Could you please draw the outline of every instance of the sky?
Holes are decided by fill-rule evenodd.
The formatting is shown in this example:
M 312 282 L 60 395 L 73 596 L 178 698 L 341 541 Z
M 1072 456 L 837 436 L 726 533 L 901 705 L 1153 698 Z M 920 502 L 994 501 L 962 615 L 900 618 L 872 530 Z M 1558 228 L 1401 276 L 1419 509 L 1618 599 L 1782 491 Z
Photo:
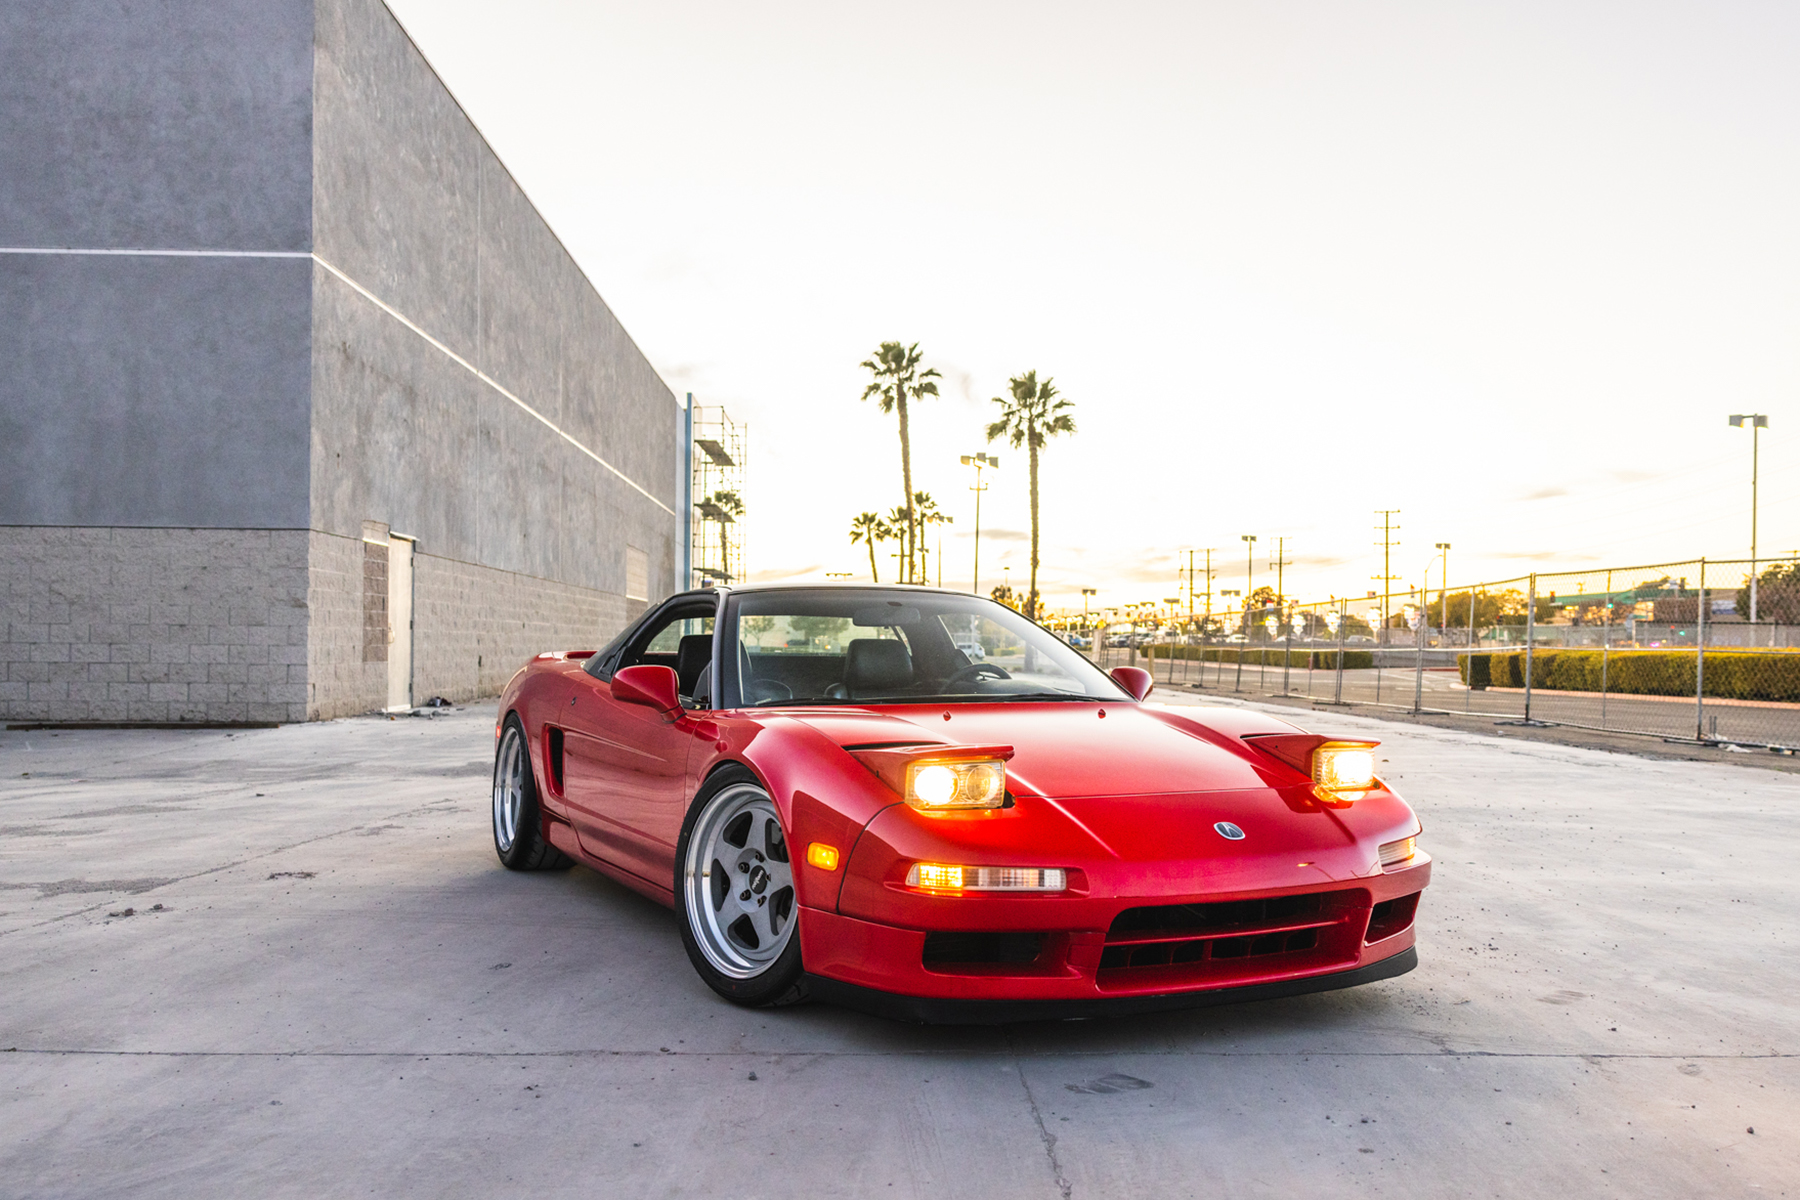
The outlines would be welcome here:
M 1361 595 L 1381 572 L 1377 509 L 1400 509 L 1392 571 L 1406 584 L 1442 570 L 1434 544 L 1448 541 L 1450 582 L 1750 553 L 1750 432 L 1726 424 L 1734 411 L 1769 414 L 1760 445 L 1759 554 L 1800 552 L 1800 200 L 1800 7 L 1789 3 L 983 3 L 790 3 L 389 0 L 393 10 L 671 388 L 748 424 L 748 564 L 754 579 L 816 578 L 869 566 L 846 532 L 854 515 L 903 500 L 895 419 L 860 401 L 864 361 L 884 340 L 914 341 L 945 381 L 912 420 L 914 481 L 955 518 L 943 539 L 943 584 L 970 586 L 974 511 L 963 455 L 986 449 L 1002 457 L 981 507 L 981 586 L 1025 579 L 1029 554 L 1026 457 L 982 436 L 1010 377 L 1034 369 L 1074 402 L 1078 430 L 1043 453 L 1041 587 L 1052 606 L 1174 598 L 1188 551 L 1214 548 L 1215 589 L 1243 587 L 1250 534 L 1257 585 L 1280 547 L 1288 596 Z

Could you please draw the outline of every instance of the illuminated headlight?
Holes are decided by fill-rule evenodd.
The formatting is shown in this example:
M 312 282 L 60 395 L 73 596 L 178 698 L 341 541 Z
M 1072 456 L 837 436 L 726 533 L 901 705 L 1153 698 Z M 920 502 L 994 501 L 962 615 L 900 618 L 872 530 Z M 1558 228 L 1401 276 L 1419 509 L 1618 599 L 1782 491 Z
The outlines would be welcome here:
M 1067 887 L 1067 872 L 1059 868 L 979 867 L 915 862 L 905 879 L 908 886 L 935 890 L 1016 892 L 1061 891 Z
M 1372 788 L 1375 783 L 1375 759 L 1373 751 L 1368 746 L 1355 743 L 1341 743 L 1325 742 L 1313 752 L 1313 779 L 1317 786 L 1333 792 L 1364 790 Z
M 1408 862 L 1417 855 L 1416 836 L 1384 844 L 1379 847 L 1379 858 L 1383 870 Z
M 967 761 L 945 762 L 924 761 L 907 764 L 905 800 L 914 807 L 927 810 L 1002 807 L 1005 795 L 1005 767 L 1002 759 L 981 759 Z

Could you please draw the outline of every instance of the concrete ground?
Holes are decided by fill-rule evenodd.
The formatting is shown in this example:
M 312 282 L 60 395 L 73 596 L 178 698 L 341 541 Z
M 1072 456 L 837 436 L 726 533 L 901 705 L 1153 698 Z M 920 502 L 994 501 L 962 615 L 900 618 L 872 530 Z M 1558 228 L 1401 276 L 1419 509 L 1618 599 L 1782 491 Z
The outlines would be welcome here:
M 1355 991 L 1145 1018 L 989 1029 L 907 1027 L 823 1006 L 749 1013 L 715 999 L 686 963 L 671 914 L 589 872 L 509 875 L 493 859 L 485 810 L 492 708 L 428 719 L 358 719 L 257 731 L 0 733 L 0 1193 L 9 1196 L 876 1196 L 880 1197 L 1767 1196 L 1800 1193 L 1799 874 L 1793 868 L 1800 781 L 1789 775 L 1320 714 L 1294 714 L 1323 731 L 1381 737 L 1387 774 L 1421 811 L 1437 877 L 1420 910 L 1420 969 Z

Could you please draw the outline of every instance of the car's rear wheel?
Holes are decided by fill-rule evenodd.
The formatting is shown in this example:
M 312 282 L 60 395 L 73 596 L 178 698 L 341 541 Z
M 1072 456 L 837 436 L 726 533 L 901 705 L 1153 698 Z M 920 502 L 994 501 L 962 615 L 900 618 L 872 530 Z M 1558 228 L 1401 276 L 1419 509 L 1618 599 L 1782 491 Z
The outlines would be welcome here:
M 786 834 L 773 801 L 749 771 L 729 767 L 709 780 L 690 808 L 678 846 L 676 891 L 681 912 L 684 945 L 698 973 L 718 994 L 746 1007 L 795 1003 L 806 998 L 797 928 L 799 912 Z
M 493 781 L 493 830 L 496 852 L 503 865 L 514 870 L 549 870 L 570 867 L 573 861 L 547 841 L 543 834 L 537 787 L 523 728 L 517 716 L 508 716 L 497 747 Z

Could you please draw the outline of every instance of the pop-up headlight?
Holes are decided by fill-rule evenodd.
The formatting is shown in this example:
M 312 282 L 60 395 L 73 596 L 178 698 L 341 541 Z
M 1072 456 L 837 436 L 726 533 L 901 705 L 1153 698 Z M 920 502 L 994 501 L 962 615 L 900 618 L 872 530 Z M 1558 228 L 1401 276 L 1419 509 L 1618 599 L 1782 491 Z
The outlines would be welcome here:
M 1375 758 L 1371 744 L 1344 742 L 1325 742 L 1314 750 L 1312 758 L 1312 776 L 1316 785 L 1330 791 L 1366 790 L 1375 786 Z
M 995 758 L 952 762 L 918 761 L 907 764 L 905 795 L 907 803 L 925 810 L 999 808 L 1004 803 L 1005 783 L 1005 762 Z
M 850 753 L 873 771 L 911 807 L 922 812 L 946 812 L 1001 809 L 1007 805 L 1007 761 L 1013 757 L 1013 748 L 1005 745 L 967 745 L 922 743 L 891 746 L 853 747 Z

